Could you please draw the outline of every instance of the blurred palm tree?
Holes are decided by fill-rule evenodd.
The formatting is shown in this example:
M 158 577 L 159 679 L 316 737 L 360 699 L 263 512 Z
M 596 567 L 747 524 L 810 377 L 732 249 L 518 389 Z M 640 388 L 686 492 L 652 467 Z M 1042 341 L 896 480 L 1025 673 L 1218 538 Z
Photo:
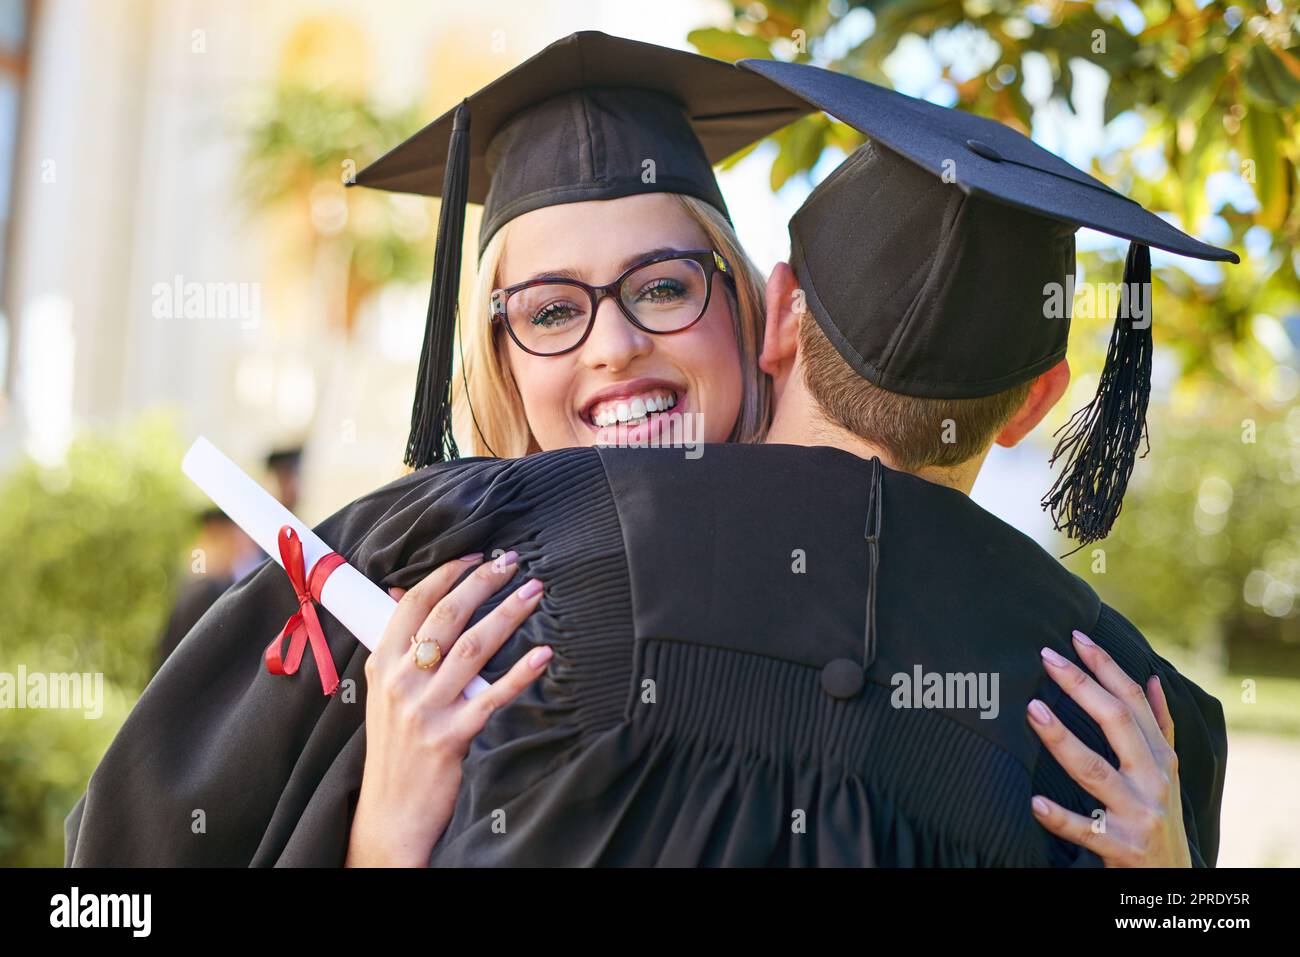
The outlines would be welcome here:
M 338 313 L 345 331 L 352 330 L 359 304 L 373 291 L 391 281 L 413 281 L 428 275 L 431 261 L 427 201 L 409 202 L 407 198 L 344 187 L 360 166 L 402 140 L 419 122 L 419 109 L 414 106 L 385 113 L 370 104 L 362 94 L 300 85 L 291 81 L 274 89 L 250 126 L 241 174 L 243 200 L 258 213 L 282 215 L 293 225 L 277 241 L 309 264 L 323 257 L 346 266 L 346 293 Z
M 473 12 L 456 11 L 431 39 L 425 57 L 430 81 L 426 94 L 398 109 L 378 107 L 369 91 L 373 84 L 372 57 L 363 26 L 342 15 L 326 14 L 309 17 L 296 25 L 282 48 L 278 83 L 254 111 L 241 170 L 243 199 L 253 212 L 277 224 L 276 253 L 293 258 L 295 270 L 320 284 L 320 304 L 347 333 L 353 329 L 360 303 L 388 282 L 428 281 L 432 264 L 432 234 L 439 204 L 426 198 L 344 187 L 358 169 L 387 152 L 460 98 L 497 75 L 515 54 L 476 55 L 460 31 L 486 30 Z

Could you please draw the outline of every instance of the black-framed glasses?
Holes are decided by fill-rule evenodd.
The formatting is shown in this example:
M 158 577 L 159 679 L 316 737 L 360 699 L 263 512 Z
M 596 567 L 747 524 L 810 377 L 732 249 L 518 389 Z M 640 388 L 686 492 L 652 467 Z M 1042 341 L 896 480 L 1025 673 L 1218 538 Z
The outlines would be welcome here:
M 606 297 L 613 298 L 628 321 L 645 332 L 657 334 L 679 333 L 697 323 L 708 309 L 715 273 L 721 273 L 734 290 L 735 282 L 730 265 L 718 251 L 710 249 L 666 252 L 631 266 L 617 280 L 602 286 L 593 286 L 577 280 L 554 278 L 535 279 L 492 291 L 491 321 L 501 321 L 518 347 L 535 356 L 553 356 L 572 351 L 583 344 L 593 328 L 597 308 Z

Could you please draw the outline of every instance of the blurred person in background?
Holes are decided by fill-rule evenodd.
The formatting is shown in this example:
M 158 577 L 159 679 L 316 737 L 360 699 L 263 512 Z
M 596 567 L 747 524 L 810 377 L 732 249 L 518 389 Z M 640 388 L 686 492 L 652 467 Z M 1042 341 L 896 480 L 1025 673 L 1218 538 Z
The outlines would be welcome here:
M 157 668 L 161 666 L 208 609 L 228 588 L 258 566 L 265 557 L 260 548 L 218 508 L 212 507 L 204 510 L 201 516 L 201 527 L 191 553 L 193 557 L 189 575 L 183 580 L 157 649 Z
M 264 464 L 270 480 L 271 489 L 277 500 L 291 512 L 296 512 L 300 495 L 303 448 L 295 445 L 275 449 L 268 453 Z
M 157 649 L 157 668 L 162 664 L 213 603 L 231 586 L 257 567 L 266 557 L 259 547 L 218 508 L 206 508 L 201 516 L 202 526 L 194 548 L 194 563 L 189 576 L 183 580 Z M 276 448 L 266 455 L 264 462 L 272 492 L 280 503 L 292 512 L 296 509 L 299 495 L 302 448 L 298 446 Z

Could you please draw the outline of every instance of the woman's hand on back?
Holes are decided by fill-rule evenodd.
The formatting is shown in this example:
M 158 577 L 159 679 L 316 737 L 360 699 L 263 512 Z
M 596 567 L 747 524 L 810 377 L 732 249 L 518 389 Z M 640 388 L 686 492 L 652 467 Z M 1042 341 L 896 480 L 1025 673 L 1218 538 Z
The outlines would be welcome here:
M 1099 725 L 1120 762 L 1118 769 L 1086 746 L 1037 698 L 1029 705 L 1030 725 L 1071 778 L 1105 805 L 1104 827 L 1037 794 L 1032 800 L 1035 817 L 1049 832 L 1095 852 L 1107 867 L 1190 867 L 1192 863 L 1183 820 L 1173 719 L 1158 678 L 1152 675 L 1145 689 L 1130 678 L 1103 649 L 1076 630 L 1074 640 L 1077 653 L 1098 679 L 1045 647 L 1042 656 L 1049 674 Z
M 351 830 L 346 866 L 426 866 L 430 853 L 452 816 L 461 779 L 461 763 L 473 738 L 496 709 L 510 702 L 542 673 L 552 651 L 545 645 L 526 654 L 506 674 L 471 699 L 462 697 L 466 686 L 540 602 L 542 583 L 533 578 L 472 627 L 465 628 L 474 611 L 503 587 L 514 574 L 517 556 L 511 552 L 486 565 L 478 554 L 441 565 L 409 591 L 389 590 L 400 602 L 379 644 L 366 663 L 366 755 L 360 795 Z M 442 650 L 442 661 L 432 670 L 417 667 L 411 652 L 411 635 L 418 641 L 434 639 Z M 477 563 L 478 567 L 457 586 L 456 581 Z

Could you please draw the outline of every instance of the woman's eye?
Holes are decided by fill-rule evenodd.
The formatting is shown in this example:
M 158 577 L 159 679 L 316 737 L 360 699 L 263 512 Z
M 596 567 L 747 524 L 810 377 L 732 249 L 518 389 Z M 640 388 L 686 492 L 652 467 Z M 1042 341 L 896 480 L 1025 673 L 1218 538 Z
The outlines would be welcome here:
M 530 321 L 532 325 L 550 329 L 566 324 L 574 319 L 579 313 L 579 309 L 571 303 L 563 302 L 551 302 L 535 312 Z
M 650 282 L 640 290 L 637 296 L 637 302 L 664 303 L 674 301 L 687 293 L 684 285 L 676 280 L 665 278 Z

